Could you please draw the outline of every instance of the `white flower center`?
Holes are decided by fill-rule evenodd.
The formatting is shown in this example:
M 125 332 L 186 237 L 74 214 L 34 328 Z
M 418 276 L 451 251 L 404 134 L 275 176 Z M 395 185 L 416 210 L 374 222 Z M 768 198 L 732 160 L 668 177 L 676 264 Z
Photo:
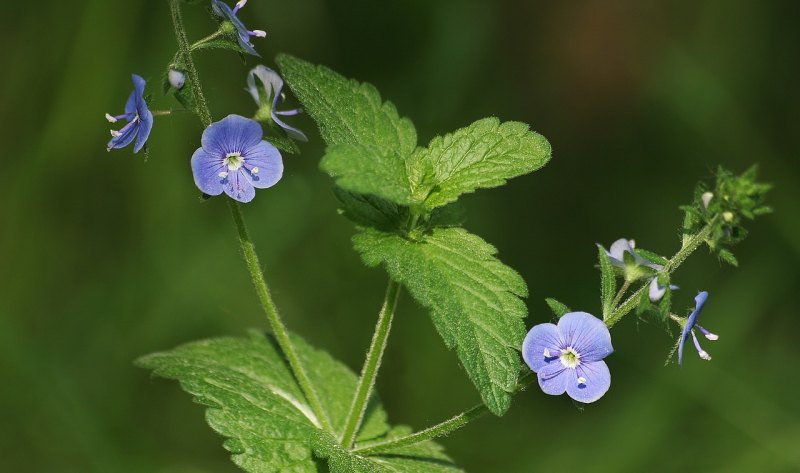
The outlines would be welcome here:
M 562 364 L 565 368 L 575 369 L 580 363 L 580 355 L 571 347 L 569 347 L 563 350 L 559 357 Z
M 239 152 L 234 152 L 232 153 L 228 153 L 224 159 L 223 163 L 226 165 L 229 171 L 236 171 L 241 168 L 244 164 L 244 159 Z

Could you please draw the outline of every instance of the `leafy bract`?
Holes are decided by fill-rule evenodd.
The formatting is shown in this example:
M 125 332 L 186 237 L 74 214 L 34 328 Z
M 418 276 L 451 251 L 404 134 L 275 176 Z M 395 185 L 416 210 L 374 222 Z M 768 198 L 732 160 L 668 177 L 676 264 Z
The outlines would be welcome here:
M 598 245 L 598 257 L 601 274 L 601 300 L 604 320 L 609 317 L 614 307 L 612 307 L 616 289 L 616 276 L 609 257 L 604 248 Z M 625 256 L 630 255 L 626 251 Z
M 518 273 L 495 258 L 496 249 L 478 237 L 460 228 L 438 228 L 414 240 L 392 234 L 366 229 L 354 237 L 354 244 L 367 265 L 374 266 L 384 264 L 390 276 L 405 285 L 412 296 L 421 304 L 430 309 L 434 324 L 448 347 L 455 350 L 461 362 L 488 408 L 497 415 L 502 415 L 509 407 L 511 393 L 515 388 L 521 366 L 519 350 L 525 335 L 525 327 L 522 319 L 527 315 L 526 307 L 520 298 L 527 295 L 526 285 Z
M 455 467 L 436 444 L 428 442 L 371 456 L 358 456 L 339 447 L 337 439 L 342 429 L 356 384 L 356 377 L 349 369 L 326 354 L 313 348 L 297 337 L 293 337 L 293 343 L 335 431 L 331 433 L 320 430 L 318 420 L 303 395 L 273 338 L 254 332 L 247 338 L 226 337 L 194 342 L 166 352 L 149 355 L 137 361 L 138 365 L 153 370 L 156 375 L 175 380 L 201 404 L 207 406 L 206 418 L 212 428 L 227 439 L 223 446 L 232 453 L 232 460 L 244 470 L 253 473 L 280 472 L 316 472 L 329 457 L 328 471 L 339 473 L 403 472 L 438 473 L 462 471 Z M 377 399 L 373 398 L 358 436 L 356 447 L 390 439 L 398 431 L 386 425 L 386 415 Z

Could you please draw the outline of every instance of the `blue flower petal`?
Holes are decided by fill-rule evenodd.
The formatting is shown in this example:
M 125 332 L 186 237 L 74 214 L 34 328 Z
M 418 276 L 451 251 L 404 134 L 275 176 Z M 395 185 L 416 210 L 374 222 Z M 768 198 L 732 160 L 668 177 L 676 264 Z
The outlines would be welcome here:
M 124 148 L 132 142 L 136 136 L 139 126 L 139 121 L 131 121 L 122 128 L 117 136 L 112 137 L 112 138 L 107 145 L 107 150 Z
M 557 325 L 550 323 L 543 323 L 535 326 L 529 331 L 524 340 L 522 346 L 522 355 L 524 360 L 533 372 L 537 372 L 542 368 L 549 364 L 544 355 L 546 349 L 555 354 L 565 347 L 560 346 L 562 342 Z M 554 362 L 560 363 L 556 357 Z M 553 358 L 548 359 L 553 360 Z
M 287 124 L 277 117 L 273 107 L 271 115 L 273 121 L 286 131 L 287 135 L 292 139 L 304 142 L 308 142 L 308 138 L 302 131 Z
M 240 202 L 245 203 L 252 201 L 255 196 L 255 189 L 246 172 L 241 168 L 235 172 L 230 172 L 226 179 L 223 181 L 224 191 L 228 196 Z
M 196 150 L 191 159 L 191 165 L 196 186 L 205 194 L 214 196 L 222 193 L 224 188 L 223 184 L 224 178 L 220 177 L 220 173 L 227 170 L 221 158 L 208 153 L 203 148 Z
M 561 317 L 558 323 L 558 329 L 565 346 L 574 348 L 583 361 L 591 362 L 601 360 L 613 352 L 611 341 L 610 332 L 603 321 L 586 312 L 570 312 Z
M 634 254 L 633 248 L 631 243 L 629 240 L 622 238 L 624 239 L 619 239 L 612 243 L 610 247 L 608 252 L 609 256 L 613 261 L 616 265 L 618 263 L 624 265 L 624 253 L 627 252 Z
M 565 368 L 560 362 L 553 362 L 542 367 L 537 374 L 537 378 L 542 391 L 550 395 L 562 395 L 567 389 L 568 383 L 575 381 L 576 377 L 573 370 Z
M 284 169 L 281 155 L 279 151 L 276 147 L 265 141 L 261 141 L 258 145 L 249 149 L 244 151 L 243 155 L 252 185 L 256 188 L 262 189 L 270 187 L 274 185 L 281 179 Z M 252 172 L 252 168 L 258 168 L 258 173 Z
M 678 347 L 678 361 L 679 365 L 682 364 L 683 352 L 684 346 L 690 334 L 696 323 L 697 319 L 707 300 L 708 296 L 708 292 L 702 290 L 695 298 L 696 305 L 694 310 L 688 318 L 687 322 L 682 331 Z
M 221 0 L 212 0 L 212 12 L 219 17 L 231 21 L 238 33 L 238 41 L 241 47 L 249 54 L 260 57 L 260 55 L 249 41 L 249 31 L 240 19 L 236 15 L 231 7 Z
M 569 396 L 575 400 L 584 403 L 589 403 L 597 401 L 607 392 L 610 387 L 610 372 L 605 362 L 601 361 L 582 363 L 574 370 L 570 370 L 573 378 L 566 384 L 566 390 Z
M 226 154 L 236 152 L 240 153 L 259 144 L 262 141 L 263 131 L 260 125 L 254 120 L 237 115 L 230 115 L 220 121 L 211 124 L 203 133 L 201 140 L 202 147 L 211 154 L 220 155 L 224 158 Z

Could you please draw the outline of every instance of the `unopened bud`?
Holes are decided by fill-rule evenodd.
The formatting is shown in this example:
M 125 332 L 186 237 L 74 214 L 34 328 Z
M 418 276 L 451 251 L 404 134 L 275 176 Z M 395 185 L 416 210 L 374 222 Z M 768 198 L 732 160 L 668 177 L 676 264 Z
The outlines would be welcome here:
M 709 204 L 712 199 L 713 199 L 714 195 L 714 194 L 710 192 L 706 192 L 702 194 L 701 198 L 705 209 L 708 209 Z
M 168 80 L 171 86 L 179 90 L 184 87 L 185 81 L 185 74 L 182 72 L 174 69 L 170 69 L 168 73 Z
M 727 211 L 722 214 L 724 220 L 729 223 L 733 220 L 734 216 L 733 212 Z

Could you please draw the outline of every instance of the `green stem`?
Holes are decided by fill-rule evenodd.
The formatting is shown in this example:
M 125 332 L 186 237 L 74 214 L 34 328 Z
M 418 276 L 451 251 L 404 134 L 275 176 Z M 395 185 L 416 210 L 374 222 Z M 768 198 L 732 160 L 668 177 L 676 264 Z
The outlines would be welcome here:
M 447 435 L 490 412 L 485 404 L 478 404 L 470 409 L 438 424 L 413 434 L 389 441 L 383 442 L 360 448 L 353 449 L 353 453 L 361 455 L 370 455 L 430 440 Z M 513 394 L 518 393 L 534 382 L 536 377 L 531 373 L 521 378 Z
M 710 235 L 715 222 L 712 220 L 699 232 L 691 237 L 685 242 L 680 250 L 664 265 L 663 271 L 669 273 L 673 272 L 696 250 L 705 242 Z M 614 325 L 637 306 L 643 293 L 649 289 L 647 283 L 635 292 L 618 307 L 612 313 L 606 321 L 606 325 L 610 328 Z
M 254 285 L 263 309 L 269 320 L 272 330 L 281 349 L 287 359 L 296 379 L 316 416 L 321 428 L 329 432 L 333 431 L 330 421 L 322 407 L 318 394 L 316 393 L 291 341 L 288 332 L 279 315 L 270 293 L 262 272 L 254 246 L 249 236 L 242 212 L 238 202 L 232 199 L 228 199 L 230 208 L 237 230 L 242 251 Z M 188 76 L 193 85 L 197 106 L 197 112 L 204 126 L 208 127 L 213 121 L 199 79 L 183 24 L 181 9 L 181 0 L 170 0 L 171 14 L 180 51 L 184 56 Z
M 181 8 L 181 0 L 170 0 L 170 7 L 172 19 L 178 44 L 179 50 L 184 57 L 188 78 L 194 87 L 193 91 L 195 96 L 196 104 L 196 110 L 204 127 L 208 127 L 213 122 L 208 105 L 201 86 L 198 73 L 191 55 L 191 47 L 187 37 L 183 23 Z
M 304 368 L 290 339 L 288 331 L 283 323 L 272 298 L 262 272 L 254 245 L 250 239 L 239 203 L 232 199 L 227 198 L 237 230 L 242 251 L 263 310 L 267 316 L 271 327 L 278 343 L 286 358 L 302 390 L 309 402 L 322 428 L 327 431 L 332 431 L 330 422 L 321 404 L 319 397 L 312 384 Z
M 374 386 L 384 353 L 401 288 L 399 283 L 390 278 L 374 334 L 349 411 L 340 443 L 346 448 L 351 448 L 367 408 L 369 398 Z
M 620 302 L 623 296 L 627 291 L 630 287 L 632 282 L 627 280 L 623 283 L 623 285 L 619 291 L 612 302 L 611 307 L 615 309 Z
M 223 35 L 224 31 L 220 29 L 215 32 L 191 44 L 190 49 L 192 51 L 202 47 L 206 43 L 215 39 Z

